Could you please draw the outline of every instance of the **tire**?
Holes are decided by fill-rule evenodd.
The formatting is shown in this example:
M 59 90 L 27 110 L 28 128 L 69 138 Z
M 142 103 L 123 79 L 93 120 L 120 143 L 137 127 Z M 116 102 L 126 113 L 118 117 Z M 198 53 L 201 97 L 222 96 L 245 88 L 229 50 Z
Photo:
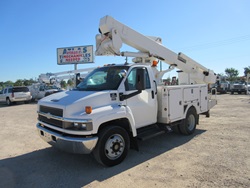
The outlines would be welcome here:
M 243 92 L 238 92 L 238 94 L 241 94 Z
M 126 157 L 129 149 L 130 143 L 130 141 L 128 133 L 124 128 L 117 126 L 112 125 L 104 128 L 98 134 L 99 138 L 96 146 L 93 152 L 93 154 L 96 160 L 101 164 L 107 166 L 114 166 L 120 164 Z
M 232 92 L 231 90 L 231 94 L 234 94 L 233 90 Z
M 30 100 L 26 101 L 23 103 L 28 104 L 32 101 Z
M 179 125 L 173 125 L 175 126 L 171 126 L 172 131 L 177 134 L 180 134 L 180 130 Z
M 8 97 L 6 100 L 7 107 L 8 105 L 9 107 L 12 103 Z
M 188 111 L 186 117 L 183 121 L 179 126 L 180 130 L 181 133 L 185 135 L 189 135 L 193 134 L 196 128 L 197 122 L 197 118 L 198 118 L 195 108 L 191 107 Z

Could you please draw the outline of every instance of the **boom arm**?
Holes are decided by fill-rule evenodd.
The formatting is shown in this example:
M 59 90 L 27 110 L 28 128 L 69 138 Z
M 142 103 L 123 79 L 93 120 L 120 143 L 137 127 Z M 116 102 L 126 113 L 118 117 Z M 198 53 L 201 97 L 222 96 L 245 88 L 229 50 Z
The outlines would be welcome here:
M 104 16 L 100 21 L 99 28 L 100 34 L 96 36 L 96 55 L 110 55 L 127 56 L 147 58 L 148 57 L 153 57 L 158 59 L 170 65 L 175 65 L 179 69 L 185 73 L 187 73 L 189 78 L 193 80 L 197 83 L 215 83 L 216 79 L 216 76 L 213 71 L 206 68 L 182 53 L 177 54 L 160 44 L 162 39 L 158 38 L 151 38 L 143 35 L 137 32 L 125 25 L 117 21 L 113 18 L 109 16 Z M 130 52 L 120 52 L 120 48 L 122 47 L 122 42 L 140 51 L 136 53 Z
M 47 83 L 47 84 L 51 83 L 51 80 L 56 79 L 68 79 L 74 76 L 74 74 L 79 73 L 83 73 L 80 75 L 85 76 L 90 72 L 95 69 L 93 68 L 84 68 L 86 69 L 82 69 L 66 71 L 61 72 L 53 73 L 40 74 L 38 80 L 41 83 Z

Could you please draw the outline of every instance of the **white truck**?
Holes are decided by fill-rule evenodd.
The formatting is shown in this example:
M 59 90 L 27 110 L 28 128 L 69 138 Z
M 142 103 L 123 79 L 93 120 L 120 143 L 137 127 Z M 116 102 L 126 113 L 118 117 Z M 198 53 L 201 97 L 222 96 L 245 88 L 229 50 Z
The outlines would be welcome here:
M 222 76 L 218 75 L 217 76 L 215 87 L 218 93 L 219 92 L 220 94 L 224 94 L 227 93 L 230 89 L 230 83 L 231 82 L 227 81 L 227 77 L 226 76 Z
M 216 75 L 210 70 L 204 67 L 181 53 L 176 54 L 160 44 L 161 39 L 154 37 L 147 37 L 137 32 L 109 16 L 105 16 L 100 21 L 99 33 L 96 37 L 96 55 L 114 55 L 135 57 L 132 64 L 127 63 L 120 65 L 108 65 L 97 68 L 87 75 L 85 79 L 77 86 L 75 90 L 62 92 L 46 97 L 38 102 L 38 120 L 37 127 L 38 133 L 43 140 L 55 147 L 68 152 L 83 154 L 88 154 L 92 153 L 97 161 L 106 166 L 113 166 L 119 164 L 125 159 L 130 147 L 138 149 L 137 139 L 145 140 L 154 136 L 170 131 L 172 128 L 185 135 L 189 135 L 194 132 L 199 121 L 199 115 L 202 114 L 209 116 L 209 110 L 217 103 L 216 99 L 212 99 L 208 92 L 207 83 L 215 83 L 216 79 Z M 155 58 L 171 65 L 170 70 L 176 67 L 181 70 L 179 74 L 179 85 L 173 86 L 164 86 L 161 81 L 162 77 L 167 70 L 161 72 L 157 70 Z M 140 51 L 138 52 L 119 52 L 123 42 Z

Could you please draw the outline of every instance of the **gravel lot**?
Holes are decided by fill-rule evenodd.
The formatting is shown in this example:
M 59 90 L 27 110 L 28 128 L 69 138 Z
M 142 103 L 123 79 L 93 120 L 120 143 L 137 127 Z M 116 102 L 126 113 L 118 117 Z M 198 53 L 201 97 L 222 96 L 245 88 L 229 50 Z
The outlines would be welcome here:
M 194 135 L 190 136 L 184 136 L 173 133 L 165 134 L 143 142 L 139 142 L 140 151 L 130 150 L 128 156 L 122 164 L 110 168 L 106 168 L 98 164 L 91 155 L 77 155 L 65 153 L 52 148 L 40 139 L 36 131 L 35 125 L 37 120 L 36 108 L 36 104 L 19 104 L 8 107 L 0 103 L 0 187 L 6 188 L 11 187 L 67 187 L 137 187 L 217 187 L 250 187 L 250 95 L 232 95 L 226 94 L 217 96 L 218 104 L 212 109 L 210 118 L 200 117 L 200 123 Z

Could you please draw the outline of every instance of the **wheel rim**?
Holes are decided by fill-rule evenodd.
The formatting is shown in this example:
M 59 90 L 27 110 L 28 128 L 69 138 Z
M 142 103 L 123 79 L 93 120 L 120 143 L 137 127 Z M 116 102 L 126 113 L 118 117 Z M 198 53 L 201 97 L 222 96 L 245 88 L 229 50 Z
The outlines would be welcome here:
M 10 103 L 9 99 L 6 100 L 7 105 L 11 104 Z
M 192 114 L 190 114 L 188 118 L 188 126 L 187 126 L 190 131 L 192 131 L 195 127 L 196 122 L 195 121 L 195 116 Z
M 122 136 L 118 134 L 113 134 L 115 135 L 110 136 L 105 145 L 105 153 L 108 158 L 112 160 L 114 160 L 120 157 L 122 154 L 125 148 L 125 142 Z

